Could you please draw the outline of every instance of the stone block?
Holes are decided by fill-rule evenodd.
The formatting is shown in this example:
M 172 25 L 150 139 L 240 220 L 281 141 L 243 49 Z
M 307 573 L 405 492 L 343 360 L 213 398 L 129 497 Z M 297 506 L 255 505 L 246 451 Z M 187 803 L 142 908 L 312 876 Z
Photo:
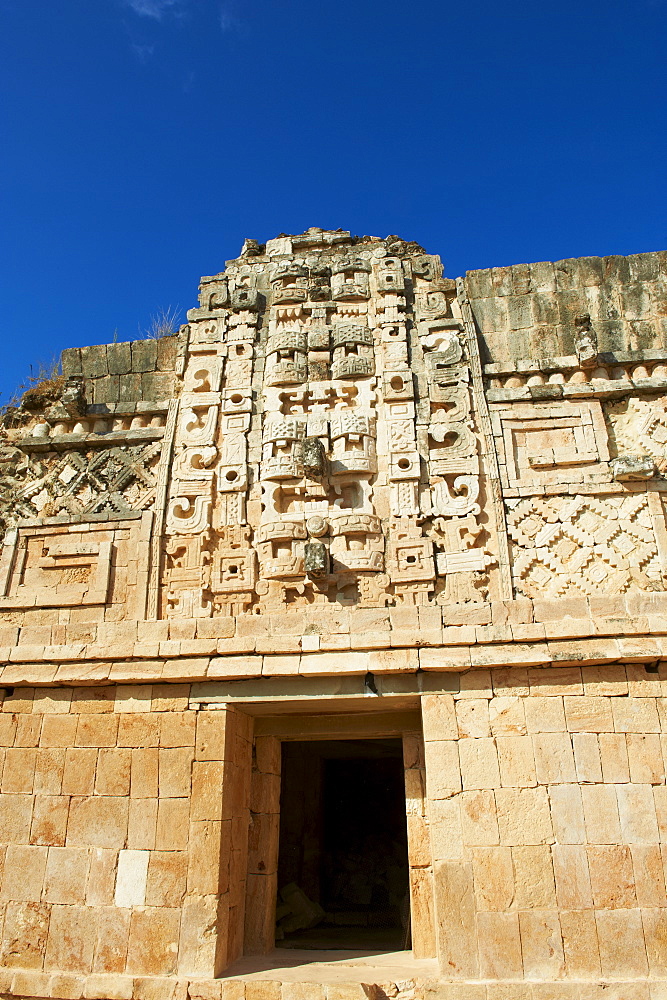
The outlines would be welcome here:
M 419 650 L 419 657 L 420 669 L 425 671 L 452 672 L 458 673 L 471 667 L 470 646 L 449 646 L 444 648 L 423 648 Z
M 190 689 L 190 684 L 152 684 L 152 692 L 151 711 L 156 712 L 182 713 L 188 708 Z M 141 623 L 156 626 L 166 625 L 168 622 L 158 622 L 156 623 Z
M 86 905 L 91 906 L 104 906 L 112 904 L 114 899 L 118 851 L 110 849 L 95 848 L 90 850 L 90 863 L 88 879 L 86 890 Z
M 479 944 L 480 964 L 480 973 L 483 978 L 494 979 L 521 979 L 523 972 L 518 913 L 478 912 L 476 919 L 476 927 Z
M 191 774 L 194 755 L 194 748 L 185 748 L 163 749 L 159 750 L 159 797 L 168 798 L 189 797 L 191 789 Z
M 100 796 L 96 797 L 73 797 L 71 801 L 66 844 L 70 846 L 84 846 L 110 848 L 122 848 L 126 842 L 128 818 L 128 800 L 122 797 Z
M 131 849 L 119 850 L 114 901 L 116 906 L 127 908 L 134 906 L 143 906 L 146 900 L 146 891 L 148 867 L 150 852 L 145 850 Z
M 658 845 L 630 845 L 632 858 L 635 886 L 639 907 L 667 907 L 667 897 L 665 891 L 665 878 L 661 852 Z
M 84 904 L 90 859 L 88 848 L 56 847 L 51 847 L 48 852 L 48 860 L 44 880 L 43 898 L 46 902 L 64 904 Z
M 614 724 L 614 730 L 618 733 L 660 733 L 660 724 L 656 705 L 654 699 L 628 697 L 611 699 L 612 712 Z
M 117 974 L 101 973 L 95 973 L 86 978 L 84 997 L 91 1000 L 103 996 L 108 1000 L 132 1000 L 133 992 L 133 981 L 132 977 Z
M 490 699 L 493 693 L 490 670 L 478 669 L 464 672 L 459 679 L 459 689 L 456 699 L 467 698 L 483 698 Z
M 212 978 L 220 974 L 226 962 L 228 915 L 228 907 L 226 899 L 220 900 L 215 896 L 192 896 L 185 899 L 182 909 L 181 928 L 178 957 L 178 974 Z
M 132 366 L 131 371 L 137 373 L 151 372 L 155 370 L 157 359 L 157 341 L 152 339 L 132 341 L 129 345 L 131 350 L 131 362 Z
M 126 749 L 101 749 L 98 754 L 95 785 L 95 793 L 101 795 L 110 795 L 127 796 L 130 792 L 130 779 L 131 751 Z
M 245 985 L 245 991 L 246 1000 L 281 1000 L 281 984 L 279 980 L 248 980 Z M 329 1000 L 329 984 L 332 990 L 332 1000 L 362 1000 L 358 990 L 352 984 L 342 983 L 327 984 L 327 1000 Z
M 36 750 L 32 748 L 10 748 L 5 751 L 5 761 L 2 776 L 2 793 L 33 793 Z
M 436 922 L 436 938 L 439 958 L 446 966 L 448 976 L 454 979 L 476 978 L 479 971 L 476 942 L 474 886 L 472 864 L 449 863 L 445 861 L 434 864 L 434 887 Z
M 453 798 L 440 800 L 429 800 L 428 805 L 428 813 L 431 835 L 431 845 L 434 860 L 442 860 L 446 861 L 463 858 L 463 841 L 460 802 L 459 796 Z
M 40 902 L 42 895 L 42 890 L 47 859 L 47 847 L 15 845 L 10 843 L 7 847 L 4 859 L 4 872 L 0 894 L 0 900 L 11 900 L 25 902 Z
M 257 767 L 260 772 L 280 775 L 281 771 L 281 744 L 279 740 L 273 737 L 260 737 L 255 738 L 255 745 L 256 761 Z
M 130 795 L 134 798 L 152 798 L 158 796 L 158 781 L 159 751 L 155 748 L 147 748 L 145 749 L 132 749 L 131 754 L 131 768 Z
M 326 1000 L 325 993 L 325 985 L 321 984 L 305 982 L 306 983 L 287 982 L 281 983 L 281 1000 Z
M 461 789 L 461 770 L 459 762 L 459 745 L 457 740 L 432 740 L 425 743 L 426 777 L 428 797 L 434 799 L 447 798 Z
M 13 994 L 23 997 L 41 997 L 48 995 L 50 979 L 50 973 L 30 971 L 23 972 L 19 971 L 14 974 L 11 981 L 11 990 Z
M 537 784 L 532 739 L 527 736 L 498 736 L 496 742 L 500 773 L 500 781 L 502 786 L 529 787 Z
M 577 778 L 579 782 L 600 783 L 603 779 L 597 734 L 593 733 L 576 733 L 571 736 L 574 755 Z
M 129 803 L 128 822 L 127 847 L 132 849 L 151 850 L 155 848 L 155 844 L 157 824 L 158 800 L 155 796 L 151 798 L 131 798 Z
M 514 908 L 519 910 L 530 909 L 548 910 L 556 908 L 555 886 L 551 850 L 550 846 L 518 846 L 511 849 L 514 869 L 515 887 Z
M 461 806 L 461 825 L 464 844 L 468 846 L 498 845 L 499 837 L 494 796 L 491 790 L 464 791 L 460 796 Z
M 50 976 L 49 985 L 48 996 L 60 1000 L 79 1000 L 83 995 L 85 981 L 85 977 L 74 974 L 62 973 L 55 973 Z
M 632 858 L 629 847 L 622 845 L 589 845 L 587 849 L 588 864 L 594 903 L 597 908 L 612 909 L 637 907 Z
M 577 979 L 591 979 L 600 975 L 599 950 L 595 914 L 592 909 L 570 911 L 562 910 L 559 913 L 564 954 L 568 976 Z
M 665 769 L 661 747 L 661 738 L 656 734 L 642 734 L 628 733 L 626 739 L 630 771 L 630 780 L 635 783 L 640 783 L 659 785 L 664 784 L 665 778 Z
M 658 829 L 652 789 L 650 785 L 626 784 L 617 786 L 616 790 L 620 822 L 623 842 L 629 844 L 654 844 L 658 842 Z
M 124 713 L 119 715 L 118 734 L 118 747 L 135 748 L 150 748 L 159 746 L 159 730 L 161 717 L 151 713 Z
M 185 850 L 187 846 L 189 811 L 189 798 L 167 798 L 159 800 L 158 806 L 155 849 L 165 851 L 178 851 Z
M 218 712 L 202 712 L 198 714 L 197 723 L 195 760 L 214 760 L 221 761 L 228 759 L 229 753 L 227 749 L 226 730 L 227 712 L 222 711 Z
M 50 904 L 31 902 L 14 902 L 10 901 L 6 907 L 0 956 L 2 965 L 11 968 L 42 969 L 47 943 L 48 928 L 51 909 Z
M 51 909 L 45 964 L 47 968 L 64 972 L 87 973 L 91 971 L 96 938 L 98 914 L 88 907 L 69 905 L 53 905 Z
M 593 903 L 586 848 L 580 845 L 567 845 L 557 844 L 552 847 L 556 894 L 559 908 L 563 910 L 579 910 L 592 909 Z
M 246 885 L 244 925 L 244 954 L 263 954 L 273 949 L 275 936 L 275 919 L 277 878 L 276 874 L 271 875 L 249 874 Z
M 527 732 L 523 699 L 516 696 L 499 696 L 491 699 L 488 704 L 490 730 L 492 735 L 498 737 L 507 737 L 523 735 Z
M 33 715 L 22 714 L 17 717 L 16 722 L 17 723 L 14 741 L 14 746 L 18 748 L 33 748 L 38 746 L 40 739 L 40 733 L 42 722 L 42 716 L 39 714 L 34 714 L 36 710 L 33 704 Z
M 30 838 L 30 843 L 38 845 L 60 847 L 64 846 L 69 812 L 69 797 L 54 795 L 35 795 Z
M 34 779 L 34 794 L 58 795 L 61 791 L 65 759 L 65 750 L 61 748 L 39 748 L 36 755 Z
M 558 843 L 565 844 L 586 844 L 586 830 L 582 802 L 581 789 L 577 784 L 559 784 L 549 787 L 549 796 L 554 834 Z
M 559 696 L 547 697 L 536 696 L 527 698 L 524 703 L 527 729 L 529 733 L 565 732 L 567 728 L 564 715 L 563 698 Z
M 196 712 L 189 712 L 170 711 L 163 712 L 160 718 L 160 747 L 164 748 L 195 747 Z
M 497 788 L 495 794 L 501 845 L 514 846 L 526 846 L 553 843 L 553 835 L 547 790 L 541 786 L 534 788 Z
M 585 820 L 586 836 L 588 843 L 593 844 L 611 845 L 618 844 L 622 842 L 617 800 L 614 787 L 609 785 L 583 785 L 581 791 Z
M 1 794 L 0 799 L 0 843 L 11 844 L 28 844 L 30 839 L 30 833 L 33 805 L 33 796 L 26 794 Z
M 180 906 L 185 895 L 187 872 L 187 855 L 183 852 L 162 852 L 156 851 L 151 853 L 146 892 L 146 906 Z
M 222 819 L 223 795 L 223 785 L 225 766 L 223 761 L 194 761 L 192 767 L 191 820 L 218 820 Z
M 650 976 L 667 978 L 667 913 L 663 907 L 657 908 L 646 908 L 641 910 L 642 926 Z
M 503 697 L 522 698 L 529 695 L 528 670 L 524 667 L 508 668 L 508 669 L 499 668 L 492 670 L 492 684 L 494 697 Z
M 494 738 L 480 738 L 459 740 L 459 755 L 463 789 L 499 788 L 500 784 L 500 776 L 495 742 Z M 428 783 L 428 761 L 427 763 L 427 785 Z
M 487 910 L 502 912 L 509 910 L 512 906 L 515 892 L 514 872 L 510 847 L 478 847 L 473 850 L 473 871 L 476 908 L 479 912 Z
M 573 783 L 577 781 L 570 735 L 566 733 L 543 733 L 532 737 L 537 779 L 539 784 Z
M 0 713 L 0 747 L 13 747 L 18 721 L 16 716 L 12 714 Z
M 592 665 L 581 669 L 585 695 L 595 697 L 623 696 L 628 694 L 628 686 L 625 665 L 613 663 L 612 664 Z
M 126 969 L 131 975 L 173 975 L 176 971 L 179 940 L 180 910 L 174 907 L 147 907 L 139 909 L 134 909 L 131 916 Z
M 250 793 L 250 808 L 252 812 L 261 813 L 278 813 L 281 787 L 280 776 L 271 774 L 263 774 L 258 771 L 254 771 L 251 776 Z
M 70 348 L 63 351 L 61 355 L 61 367 L 63 375 L 67 377 L 74 375 L 79 375 L 83 374 L 81 360 L 81 349 L 77 348 Z
M 622 783 L 630 781 L 626 739 L 624 734 L 599 734 L 598 739 L 598 745 L 600 754 L 603 782 Z
M 127 342 L 107 344 L 107 366 L 110 375 L 124 375 L 128 374 L 132 371 L 131 362 L 131 345 Z
M 458 731 L 453 696 L 446 694 L 440 695 L 422 695 L 421 700 L 424 741 L 449 739 L 454 740 L 458 738 Z
M 271 874 L 277 871 L 278 857 L 278 846 L 279 816 L 275 814 L 259 814 L 251 813 L 248 831 L 248 872 L 256 874 Z
M 607 697 L 575 696 L 567 696 L 563 699 L 568 732 L 609 733 L 614 732 L 614 727 L 611 706 L 611 699 Z
M 93 345 L 95 346 L 85 347 L 80 349 L 82 375 L 86 378 L 98 378 L 108 374 L 107 357 L 107 350 L 106 345 Z
M 190 894 L 203 895 L 211 895 L 228 891 L 229 887 L 229 867 L 231 852 L 231 821 L 197 821 L 190 824 L 188 844 L 187 889 Z
M 605 909 L 596 911 L 596 916 L 602 975 L 606 977 L 616 977 L 631 978 L 647 976 L 648 966 L 640 911 L 629 909 Z
M 459 737 L 487 737 L 491 736 L 489 717 L 489 701 L 485 699 L 461 699 L 456 702 L 456 713 Z
M 519 912 L 519 922 L 524 973 L 526 977 L 532 979 L 557 980 L 565 974 L 565 968 L 560 923 L 557 911 L 553 910 L 524 910 Z
M 118 726 L 118 716 L 111 713 L 107 714 L 79 715 L 75 742 L 77 747 L 116 747 Z

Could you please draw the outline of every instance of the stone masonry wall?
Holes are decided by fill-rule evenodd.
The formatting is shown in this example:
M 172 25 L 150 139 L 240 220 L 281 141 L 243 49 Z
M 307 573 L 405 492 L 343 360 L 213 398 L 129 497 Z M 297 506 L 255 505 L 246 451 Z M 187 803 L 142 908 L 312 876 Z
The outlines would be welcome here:
M 145 400 L 157 400 L 168 399 L 174 394 L 178 362 L 185 346 L 183 336 L 176 335 L 159 338 L 67 349 L 62 353 L 62 371 L 65 378 L 80 377 L 84 380 L 84 390 L 86 397 L 93 405 L 130 403 Z
M 667 824 L 667 790 L 665 786 L 666 720 L 662 680 L 642 667 L 622 666 L 473 672 L 459 694 L 426 696 L 423 706 L 427 785 L 435 875 L 438 949 L 450 976 L 467 979 L 583 980 L 667 976 L 667 918 L 665 888 Z
M 0 854 L 0 995 L 77 1000 L 361 1000 L 360 987 L 304 989 L 219 978 L 242 953 L 264 954 L 272 947 L 277 879 L 281 739 L 403 737 L 414 953 L 431 965 L 430 982 L 367 984 L 363 996 L 378 1000 L 664 1000 L 667 996 L 667 666 L 667 255 L 662 253 L 520 265 L 445 278 L 440 260 L 413 243 L 315 229 L 258 244 L 250 240 L 221 273 L 201 279 L 199 304 L 175 337 L 65 351 L 62 373 L 3 416 L 0 432 Z
M 466 285 L 477 324 L 482 337 L 483 362 L 499 363 L 517 360 L 567 356 L 575 353 L 574 337 L 577 317 L 588 313 L 595 326 L 600 352 L 627 352 L 635 350 L 664 349 L 667 345 L 667 252 L 619 256 L 578 258 L 472 271 L 466 274 Z
M 247 852 L 251 724 L 247 716 L 230 711 L 198 712 L 188 709 L 188 685 L 20 689 L 5 698 L 0 715 L 2 770 L 0 825 L 4 871 L 1 890 L 3 926 L 0 956 L 4 988 L 10 987 L 14 969 L 38 972 L 40 977 L 23 983 L 35 995 L 62 997 L 79 996 L 84 977 L 102 975 L 99 986 L 133 991 L 130 977 L 183 975 L 210 978 L 239 953 L 228 954 L 226 935 L 217 933 L 216 923 L 226 926 L 230 909 L 244 905 Z

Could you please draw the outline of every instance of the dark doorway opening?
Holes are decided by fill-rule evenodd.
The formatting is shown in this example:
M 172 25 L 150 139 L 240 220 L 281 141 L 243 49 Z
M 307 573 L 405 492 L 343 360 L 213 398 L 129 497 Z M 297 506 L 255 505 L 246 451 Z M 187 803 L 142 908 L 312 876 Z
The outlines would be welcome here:
M 409 907 L 409 878 L 402 741 L 398 739 L 373 739 L 296 742 L 283 742 L 276 940 L 277 947 L 324 949 L 363 949 L 390 951 L 410 948 Z

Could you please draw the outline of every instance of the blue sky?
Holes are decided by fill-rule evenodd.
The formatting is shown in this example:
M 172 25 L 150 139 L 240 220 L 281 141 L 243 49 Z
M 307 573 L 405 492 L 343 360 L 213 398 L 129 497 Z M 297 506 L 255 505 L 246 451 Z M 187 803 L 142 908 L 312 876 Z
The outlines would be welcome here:
M 584 255 L 624 254 L 666 248 L 667 228 L 664 194 L 667 157 L 665 47 L 667 0 L 563 0 L 559 4 L 486 0 L 334 0 L 58 0 L 0 0 L 2 108 L 0 112 L 3 257 L 0 290 L 5 355 L 0 374 L 0 403 L 6 402 L 21 379 L 67 347 L 133 338 L 161 308 L 194 306 L 199 275 L 214 273 L 239 252 L 245 236 L 263 240 L 316 225 L 381 236 L 396 233 L 442 255 L 449 277 L 480 267 Z

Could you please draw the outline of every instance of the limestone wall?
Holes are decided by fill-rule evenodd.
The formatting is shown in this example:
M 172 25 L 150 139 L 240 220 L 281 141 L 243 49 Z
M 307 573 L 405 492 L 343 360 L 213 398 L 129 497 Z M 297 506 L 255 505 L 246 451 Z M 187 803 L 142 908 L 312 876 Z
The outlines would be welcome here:
M 577 317 L 589 314 L 595 326 L 600 352 L 626 352 L 638 350 L 664 349 L 667 345 L 667 253 L 663 251 L 627 256 L 578 258 L 472 271 L 466 274 L 466 286 L 483 343 L 483 362 L 494 363 L 573 355 Z
M 315 229 L 244 248 L 222 273 L 202 279 L 199 302 L 177 337 L 65 351 L 62 379 L 52 380 L 5 415 L 0 430 L 0 741 L 5 748 L 0 786 L 1 903 L 0 994 L 72 1000 L 223 1000 L 217 977 L 243 952 L 264 953 L 272 947 L 277 890 L 280 739 L 403 737 L 414 950 L 423 960 L 437 954 L 440 981 L 424 989 L 448 1000 L 600 1000 L 663 1000 L 667 973 L 664 847 L 667 830 L 665 759 L 667 656 L 667 258 L 663 253 L 525 265 L 445 278 L 440 259 L 412 243 Z M 279 1000 L 275 983 L 263 993 L 235 983 L 225 1000 Z M 392 983 L 375 998 L 417 995 Z M 283 1000 L 325 1000 L 318 995 L 283 990 Z
M 227 927 L 242 927 L 248 857 L 252 725 L 248 716 L 232 711 L 199 712 L 189 709 L 189 685 L 20 689 L 5 698 L 0 715 L 2 758 L 0 825 L 4 866 L 1 895 L 4 920 L 0 952 L 4 989 L 9 987 L 16 969 L 40 972 L 38 995 L 67 997 L 86 976 L 214 976 L 241 952 L 242 939 L 228 937 Z
M 62 355 L 62 373 L 67 378 L 82 378 L 85 397 L 94 405 L 122 404 L 169 399 L 174 393 L 177 385 L 178 361 L 182 356 L 185 345 L 183 336 L 175 335 L 158 338 L 66 349 Z
M 423 707 L 427 787 L 435 877 L 438 947 L 443 969 L 462 979 L 593 980 L 667 975 L 665 855 L 667 792 L 665 785 L 665 704 L 660 677 L 639 666 L 621 666 L 477 672 L 467 676 L 459 694 L 425 697 Z

